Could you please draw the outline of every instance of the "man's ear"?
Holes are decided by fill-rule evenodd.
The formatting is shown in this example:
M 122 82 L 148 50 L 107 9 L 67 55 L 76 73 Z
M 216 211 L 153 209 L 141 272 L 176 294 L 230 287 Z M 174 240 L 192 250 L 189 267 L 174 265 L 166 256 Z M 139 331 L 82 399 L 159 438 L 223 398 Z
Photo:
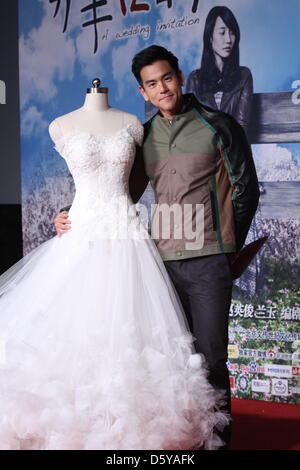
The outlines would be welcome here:
M 143 97 L 145 101 L 149 101 L 149 100 L 148 96 L 146 92 L 142 86 L 139 86 L 139 90 Z

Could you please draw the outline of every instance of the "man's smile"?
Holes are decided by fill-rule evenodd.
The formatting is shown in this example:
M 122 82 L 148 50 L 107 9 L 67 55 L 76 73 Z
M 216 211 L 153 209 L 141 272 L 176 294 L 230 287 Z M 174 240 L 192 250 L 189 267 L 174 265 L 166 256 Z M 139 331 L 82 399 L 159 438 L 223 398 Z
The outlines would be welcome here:
M 159 100 L 161 101 L 166 99 L 171 98 L 174 96 L 172 95 L 168 95 L 163 97 Z

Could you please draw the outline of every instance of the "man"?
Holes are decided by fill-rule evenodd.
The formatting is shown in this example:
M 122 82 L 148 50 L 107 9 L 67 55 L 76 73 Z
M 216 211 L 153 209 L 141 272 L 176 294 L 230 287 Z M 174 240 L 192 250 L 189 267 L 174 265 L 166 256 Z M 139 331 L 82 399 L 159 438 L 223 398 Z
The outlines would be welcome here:
M 193 227 L 197 221 L 197 210 L 202 206 L 203 226 L 202 239 L 197 243 L 188 243 L 184 236 L 178 239 L 173 230 L 167 238 L 158 234 L 156 242 L 168 272 L 178 293 L 195 340 L 196 351 L 204 354 L 209 368 L 209 380 L 215 387 L 226 390 L 227 396 L 225 408 L 230 412 L 230 392 L 229 375 L 227 367 L 228 325 L 232 288 L 232 275 L 230 265 L 230 256 L 242 247 L 258 203 L 259 195 L 258 182 L 250 148 L 241 126 L 229 115 L 201 105 L 192 94 L 182 95 L 183 75 L 178 66 L 178 59 L 164 48 L 155 45 L 142 50 L 133 59 L 132 70 L 139 83 L 139 89 L 143 97 L 159 109 L 158 113 L 144 125 L 145 134 L 142 152 L 137 152 L 129 183 L 131 196 L 135 202 L 141 197 L 149 180 L 153 187 L 158 205 L 176 205 L 184 210 L 186 205 L 192 206 L 191 218 Z M 65 233 L 69 224 L 66 212 L 57 216 L 55 224 L 59 235 Z M 220 435 L 229 446 L 230 432 L 230 426 Z

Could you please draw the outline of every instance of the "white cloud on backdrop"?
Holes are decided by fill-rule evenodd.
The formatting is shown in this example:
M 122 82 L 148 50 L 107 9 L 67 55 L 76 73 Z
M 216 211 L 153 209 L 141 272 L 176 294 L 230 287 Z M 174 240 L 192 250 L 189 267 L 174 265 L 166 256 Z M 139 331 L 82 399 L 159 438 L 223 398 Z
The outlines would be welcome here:
M 74 69 L 76 57 L 75 47 L 71 38 L 67 34 L 62 35 L 60 22 L 53 20 L 52 15 L 53 11 L 44 5 L 45 14 L 40 26 L 32 29 L 26 38 L 22 34 L 19 41 L 20 63 L 21 108 L 22 110 L 30 101 L 44 103 L 51 101 L 57 94 L 57 81 L 72 80 L 74 73 Z
M 109 48 L 116 32 L 122 32 L 126 27 L 126 18 L 121 14 L 119 0 L 111 3 L 101 10 L 101 15 L 112 14 L 114 20 L 101 23 L 97 25 L 99 46 L 96 54 L 93 53 L 95 35 L 93 26 L 82 28 L 83 22 L 91 18 L 91 12 L 81 13 L 81 8 L 87 5 L 86 0 L 77 0 L 76 5 L 72 2 L 70 11 L 67 31 L 62 35 L 62 31 L 65 17 L 65 8 L 60 8 L 57 18 L 53 18 L 54 6 L 43 1 L 43 19 L 38 27 L 31 30 L 26 38 L 22 34 L 19 41 L 20 53 L 20 63 L 21 109 L 25 110 L 30 103 L 34 103 L 36 107 L 51 101 L 57 94 L 60 81 L 73 80 L 76 60 L 80 67 L 82 74 L 90 80 L 96 75 L 101 76 L 105 75 L 105 62 L 103 57 Z M 130 59 L 138 49 L 138 40 L 130 38 L 127 42 L 122 41 L 111 49 L 113 75 L 116 81 L 117 95 L 119 99 L 123 97 L 128 85 L 128 73 L 130 69 Z M 102 40 L 103 35 L 109 29 L 108 40 Z M 110 86 L 106 82 L 102 86 Z
M 138 37 L 130 40 L 128 42 L 112 49 L 112 66 L 113 76 L 117 85 L 117 99 L 120 99 L 125 96 L 125 95 L 131 87 L 133 79 L 131 72 L 131 59 L 134 55 L 139 49 L 138 45 L 139 43 Z
M 22 135 L 27 136 L 31 136 L 35 135 L 42 134 L 48 126 L 47 121 L 43 117 L 42 112 L 38 110 L 36 106 L 32 105 L 27 110 L 23 112 L 21 124 L 22 130 Z
M 293 161 L 291 152 L 287 149 L 274 144 L 261 144 L 252 146 L 255 162 L 257 172 L 259 181 L 300 181 L 300 167 Z

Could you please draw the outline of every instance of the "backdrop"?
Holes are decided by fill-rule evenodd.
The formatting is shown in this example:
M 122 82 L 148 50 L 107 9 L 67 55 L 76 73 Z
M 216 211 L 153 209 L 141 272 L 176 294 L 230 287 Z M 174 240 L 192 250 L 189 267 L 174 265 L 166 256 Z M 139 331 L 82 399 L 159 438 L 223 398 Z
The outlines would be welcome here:
M 300 217 L 300 34 L 300 4 L 298 0 L 224 0 L 221 4 L 230 8 L 237 20 L 241 32 L 240 49 L 240 65 L 248 67 L 253 77 L 254 91 L 248 136 L 251 143 L 261 187 L 261 201 L 247 241 L 269 234 L 268 242 L 243 276 L 236 282 L 231 310 L 229 358 L 228 365 L 230 371 L 233 396 L 263 400 L 300 403 L 300 306 L 299 297 Z M 102 85 L 109 87 L 110 105 L 135 114 L 145 121 L 145 107 L 130 69 L 132 56 L 139 50 L 153 43 L 168 47 L 178 56 L 181 68 L 187 78 L 191 71 L 199 68 L 203 49 L 202 36 L 207 13 L 219 2 L 208 0 L 93 0 L 19 0 L 19 28 L 22 178 L 23 222 L 23 234 L 25 253 L 54 235 L 53 218 L 60 208 L 71 203 L 74 195 L 73 181 L 62 158 L 57 154 L 48 135 L 48 125 L 56 117 L 82 106 L 86 91 L 94 77 L 101 77 Z M 148 186 L 142 200 L 149 205 L 153 199 L 153 193 Z M 151 115 L 152 109 L 147 108 L 146 115 Z

